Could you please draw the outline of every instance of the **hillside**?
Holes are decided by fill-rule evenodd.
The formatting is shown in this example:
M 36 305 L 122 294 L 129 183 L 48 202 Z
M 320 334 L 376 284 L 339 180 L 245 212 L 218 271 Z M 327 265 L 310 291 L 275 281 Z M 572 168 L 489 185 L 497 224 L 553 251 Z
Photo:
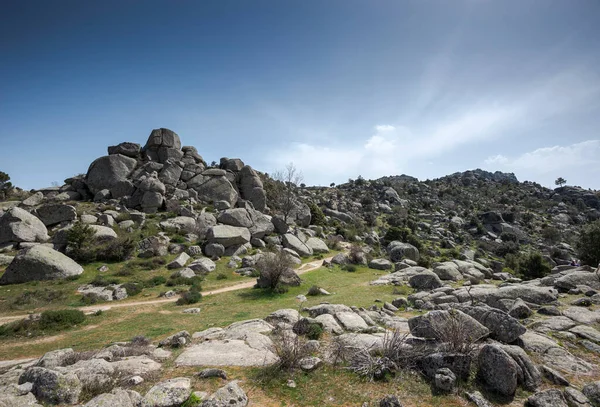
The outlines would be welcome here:
M 360 178 L 328 187 L 305 187 L 293 166 L 270 176 L 233 157 L 208 164 L 195 147 L 183 146 L 177 133 L 165 128 L 153 130 L 144 145 L 127 141 L 111 147 L 83 173 L 65 180 L 64 185 L 33 191 L 11 190 L 0 204 L 0 324 L 0 406 L 66 405 L 143 407 L 240 406 L 419 406 L 423 405 L 600 406 L 600 280 L 598 276 L 600 193 L 566 185 L 553 190 L 531 182 L 521 182 L 512 174 L 474 170 L 423 181 L 405 174 L 372 180 Z

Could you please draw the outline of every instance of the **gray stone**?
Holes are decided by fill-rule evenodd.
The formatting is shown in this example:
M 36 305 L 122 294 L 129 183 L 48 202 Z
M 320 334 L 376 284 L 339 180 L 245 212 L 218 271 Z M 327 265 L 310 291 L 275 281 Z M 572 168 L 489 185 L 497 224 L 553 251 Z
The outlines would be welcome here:
M 488 387 L 491 392 L 507 397 L 512 397 L 515 393 L 517 386 L 517 365 L 509 355 L 499 347 L 494 345 L 485 345 L 480 351 L 478 359 L 478 374 L 483 383 Z
M 441 287 L 443 286 L 443 284 L 437 275 L 431 271 L 426 270 L 409 278 L 408 282 L 411 287 L 420 290 L 429 290 Z
M 184 267 L 190 258 L 191 257 L 187 254 L 188 253 L 182 252 L 172 261 L 167 265 L 167 268 L 170 269 L 180 268 Z
M 102 190 L 110 190 L 116 186 L 120 181 L 126 180 L 135 168 L 138 162 L 135 159 L 118 154 L 114 155 L 104 156 L 97 159 L 90 165 L 85 180 L 88 187 L 92 194 L 95 194 Z
M 245 166 L 240 169 L 239 178 L 239 186 L 242 197 L 251 202 L 256 210 L 263 212 L 266 208 L 266 194 L 263 187 L 263 184 L 258 173 L 249 166 Z
M 324 331 L 338 335 L 342 334 L 344 332 L 342 328 L 331 314 L 323 314 L 316 317 L 315 320 L 322 324 Z
M 70 205 L 58 204 L 46 204 L 36 209 L 35 213 L 46 226 L 50 226 L 58 224 L 62 222 L 74 221 L 77 217 L 77 213 L 75 207 Z
M 435 375 L 434 384 L 436 389 L 442 392 L 451 392 L 454 388 L 456 384 L 457 377 L 450 369 L 446 368 L 439 368 Z
M 225 201 L 232 205 L 238 200 L 238 193 L 228 179 L 224 176 L 208 176 L 203 174 L 198 175 L 187 181 L 188 187 L 194 189 L 198 194 L 198 199 L 202 201 L 208 202 Z
M 466 337 L 472 341 L 476 341 L 489 335 L 490 330 L 481 324 L 473 318 L 457 310 L 448 311 L 438 310 L 429 312 L 426 314 L 410 318 L 408 322 L 411 334 L 418 337 L 442 340 L 443 342 L 445 332 L 453 326 L 457 324 L 462 327 Z
M 48 368 L 53 368 L 65 365 L 66 361 L 73 355 L 74 351 L 70 348 L 66 348 L 45 353 L 36 363 L 36 366 Z
M 42 221 L 25 210 L 17 207 L 13 207 L 3 214 L 0 218 L 0 244 L 11 242 L 44 242 L 49 240 L 48 231 Z
M 379 407 L 403 407 L 403 406 L 399 399 L 394 395 L 387 395 L 379 401 Z
M 234 381 L 229 383 L 225 386 L 219 389 L 200 405 L 200 407 L 244 407 L 248 405 L 248 398 L 243 390 L 239 386 L 236 381 Z
M 549 389 L 536 393 L 528 398 L 525 404 L 526 407 L 569 407 L 561 391 L 557 389 Z
M 476 405 L 476 407 L 492 407 L 492 406 L 483 396 L 479 391 L 475 391 L 471 392 L 466 392 L 465 394 L 467 399 Z
M 79 396 L 82 390 L 82 384 L 76 375 L 72 373 L 62 373 L 44 368 L 40 367 L 32 367 L 25 371 L 19 378 L 19 384 L 28 383 L 33 383 L 32 392 L 38 400 L 44 402 L 52 404 L 74 404 L 78 402 Z
M 246 228 L 236 227 L 225 225 L 217 225 L 210 228 L 207 233 L 207 237 L 210 243 L 215 243 L 222 244 L 226 248 L 231 246 L 244 244 L 249 242 L 251 238 L 250 232 Z
M 196 219 L 186 216 L 179 216 L 174 218 L 170 218 L 161 222 L 159 224 L 162 229 L 168 232 L 184 234 L 189 233 L 194 233 L 196 230 Z
M 313 250 L 304 243 L 297 237 L 289 233 L 285 233 L 282 238 L 282 242 L 284 247 L 293 250 L 303 257 L 307 257 L 313 255 Z
M 38 191 L 33 194 L 26 199 L 21 203 L 24 206 L 26 206 L 30 207 L 39 205 L 43 200 L 44 196 L 42 192 Z
M 373 259 L 368 263 L 369 268 L 379 270 L 390 270 L 394 268 L 394 266 L 389 260 L 385 259 Z
M 189 268 L 197 272 L 204 273 L 209 273 L 215 270 L 216 268 L 216 264 L 210 259 L 205 257 L 201 257 L 203 258 L 195 259 L 189 266 Z
M 501 310 L 484 306 L 468 306 L 460 308 L 463 312 L 472 317 L 480 323 L 490 330 L 490 337 L 499 341 L 506 343 L 513 343 L 518 337 L 526 332 L 526 328 L 522 325 L 517 320 Z
M 542 380 L 542 376 L 536 365 L 531 360 L 524 350 L 517 346 L 502 345 L 501 349 L 505 351 L 515 362 L 518 367 L 518 383 L 522 385 L 527 391 L 535 391 L 541 384 Z
M 564 396 L 567 403 L 570 407 L 592 407 L 592 405 L 587 397 L 583 393 L 576 389 L 572 387 L 568 387 L 564 389 Z
M 95 397 L 87 403 L 86 403 L 84 407 L 137 407 L 142 400 L 142 397 L 137 392 L 117 388 L 108 393 L 101 394 Z M 143 380 L 140 376 L 133 376 L 136 378 Z M 128 380 L 134 379 L 132 377 Z M 136 382 L 135 384 L 140 384 Z
M 541 369 L 543 374 L 545 378 L 549 380 L 551 383 L 563 386 L 569 386 L 570 384 L 569 382 L 562 374 L 555 370 L 547 366 L 543 365 Z
M 359 315 L 353 312 L 336 312 L 335 317 L 342 327 L 346 330 L 352 332 L 357 332 L 368 328 L 368 326 L 364 319 Z
M 594 407 L 600 406 L 600 380 L 595 382 L 589 383 L 584 386 L 582 392 L 588 399 Z
M 213 258 L 218 258 L 223 256 L 225 252 L 225 248 L 222 244 L 216 243 L 210 243 L 205 246 L 205 247 L 204 251 L 205 255 L 210 257 Z
M 221 340 L 217 339 L 203 342 L 188 347 L 175 361 L 176 366 L 261 366 L 274 363 L 277 359 L 276 355 L 269 350 L 264 348 L 258 349 L 251 347 L 245 340 L 239 339 L 229 339 Z
M 438 352 L 425 355 L 419 360 L 419 368 L 425 376 L 431 380 L 434 380 L 437 373 L 440 369 L 444 368 L 448 369 L 454 373 L 458 379 L 464 381 L 468 380 L 470 374 L 472 361 L 471 356 L 463 354 L 453 353 L 442 353 Z
M 152 387 L 146 394 L 142 402 L 142 407 L 179 407 L 187 400 L 191 392 L 191 381 L 187 378 L 173 378 L 159 383 Z
M 519 298 L 514 302 L 509 311 L 508 314 L 514 318 L 519 319 L 524 319 L 530 317 L 533 313 L 533 312 L 522 299 Z
M 252 227 L 254 223 L 248 211 L 244 208 L 236 208 L 232 209 L 229 209 L 222 212 L 217 216 L 217 221 L 220 223 L 231 226 L 248 228 Z
M 83 271 L 83 268 L 73 260 L 61 253 L 50 248 L 41 245 L 37 245 L 19 253 L 14 259 L 0 279 L 0 284 L 12 284 L 32 281 L 62 279 L 72 276 L 80 275 Z
M 109 146 L 107 150 L 109 155 L 120 154 L 129 157 L 134 158 L 138 158 L 140 154 L 141 145 L 137 143 L 127 142 L 123 142 L 115 146 Z
M 400 261 L 406 258 L 417 262 L 420 258 L 420 254 L 418 249 L 412 245 L 407 243 L 403 243 L 398 241 L 392 241 L 388 246 L 388 251 L 390 255 L 390 260 L 395 263 Z
M 204 369 L 198 373 L 198 377 L 201 378 L 211 378 L 215 377 L 227 380 L 227 375 L 225 371 L 221 369 L 213 368 L 207 368 L 209 369 Z
M 329 249 L 324 241 L 318 238 L 314 237 L 309 237 L 305 243 L 313 252 L 315 254 L 324 253 L 328 253 Z
M 317 357 L 304 357 L 306 358 L 302 358 L 299 362 L 299 366 L 302 370 L 306 372 L 310 372 L 317 369 L 322 363 L 321 359 Z

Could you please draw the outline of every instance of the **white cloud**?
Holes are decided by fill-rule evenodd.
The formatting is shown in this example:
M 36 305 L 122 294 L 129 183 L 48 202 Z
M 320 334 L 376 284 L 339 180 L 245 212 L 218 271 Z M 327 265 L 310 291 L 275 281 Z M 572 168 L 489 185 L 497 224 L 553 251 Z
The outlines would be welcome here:
M 565 146 L 558 145 L 549 147 L 545 147 L 510 158 L 502 155 L 498 155 L 487 158 L 484 163 L 489 169 L 515 172 L 521 180 L 536 180 L 545 185 L 552 186 L 555 179 L 561 176 L 567 179 L 570 184 L 589 184 L 597 179 L 600 174 L 600 140 L 589 140 Z
M 421 85 L 425 100 L 418 99 L 408 113 L 390 123 L 376 124 L 372 134 L 357 138 L 356 129 L 338 122 L 328 128 L 317 125 L 315 130 L 308 130 L 306 122 L 288 123 L 290 134 L 304 141 L 291 143 L 268 153 L 264 167 L 271 169 L 282 168 L 286 163 L 293 162 L 303 171 L 307 183 L 326 185 L 333 181 L 338 182 L 361 175 L 367 179 L 406 172 L 411 175 L 424 176 L 417 171 L 424 163 L 433 162 L 425 172 L 430 176 L 443 176 L 448 169 L 459 171 L 469 169 L 464 167 L 466 161 L 475 166 L 478 161 L 477 155 L 486 154 L 490 147 L 486 143 L 498 139 L 513 147 L 518 157 L 498 155 L 487 158 L 484 165 L 491 170 L 509 170 L 518 173 L 518 177 L 547 183 L 552 176 L 564 176 L 555 172 L 574 171 L 597 161 L 598 151 L 597 140 L 565 146 L 546 147 L 522 155 L 519 149 L 519 140 L 513 134 L 529 134 L 541 141 L 545 135 L 537 133 L 535 127 L 547 125 L 554 119 L 597 109 L 600 98 L 600 78 L 594 72 L 578 67 L 540 76 L 539 80 L 517 87 L 491 87 L 488 94 L 486 89 L 464 91 L 465 95 L 481 95 L 474 100 L 453 90 L 446 92 L 443 83 L 432 79 Z M 445 68 L 432 77 L 444 77 Z M 349 130 L 354 136 L 350 137 L 343 134 Z M 573 173 L 571 178 L 580 179 Z
M 395 127 L 391 125 L 376 125 L 375 128 L 377 132 L 386 132 L 395 130 Z

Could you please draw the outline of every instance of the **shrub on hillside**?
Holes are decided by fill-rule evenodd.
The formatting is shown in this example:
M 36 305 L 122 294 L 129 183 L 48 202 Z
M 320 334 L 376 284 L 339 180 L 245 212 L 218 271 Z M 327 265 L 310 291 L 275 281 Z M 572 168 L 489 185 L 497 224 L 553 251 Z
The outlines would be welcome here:
M 551 273 L 551 267 L 544 260 L 540 253 L 529 253 L 531 254 L 522 257 L 519 262 L 519 274 L 523 279 L 528 280 L 545 277 L 547 275 Z
M 200 302 L 202 298 L 202 294 L 200 292 L 200 286 L 192 286 L 189 290 L 183 293 L 180 298 L 176 301 L 176 305 L 187 305 L 194 304 Z
M 580 259 L 585 263 L 594 267 L 598 266 L 600 262 L 600 221 L 595 221 L 583 229 L 576 244 L 576 246 Z
M 256 269 L 260 271 L 260 280 L 262 280 L 261 287 L 265 287 L 277 292 L 285 292 L 281 283 L 282 279 L 293 265 L 290 255 L 283 251 L 282 249 L 281 251 L 269 252 L 262 255 L 256 265 Z
M 67 254 L 76 261 L 83 263 L 88 263 L 96 261 L 123 261 L 132 256 L 136 246 L 134 238 L 129 235 L 122 235 L 110 240 L 102 242 L 97 242 L 95 238 L 95 232 L 89 225 L 77 222 L 67 231 Z
M 127 292 L 127 296 L 134 296 L 142 292 L 143 288 L 142 284 L 132 283 L 133 282 L 129 282 L 124 284 L 120 287 L 124 288 Z
M 66 310 L 51 310 L 42 312 L 39 322 L 40 328 L 46 330 L 59 330 L 64 329 L 83 323 L 85 320 L 85 315 L 82 311 L 73 309 L 68 309 Z
M 10 307 L 15 309 L 19 309 L 26 306 L 33 306 L 35 307 L 60 301 L 66 299 L 67 295 L 66 292 L 54 289 L 42 288 L 44 289 L 25 290 L 11 301 Z
M 150 279 L 146 281 L 144 285 L 147 287 L 153 287 L 164 284 L 168 281 L 167 280 L 165 277 L 161 276 L 155 276 Z
M 313 202 L 309 202 L 308 205 L 309 208 L 311 213 L 311 224 L 319 226 L 324 226 L 326 225 L 326 221 L 325 216 L 323 212 L 318 206 L 318 205 Z
M 28 337 L 40 335 L 46 332 L 54 332 L 66 329 L 85 322 L 85 315 L 82 311 L 76 310 L 56 310 L 52 311 L 43 311 L 39 319 L 32 318 L 20 320 L 0 326 L 0 337 L 15 336 L 24 336 Z

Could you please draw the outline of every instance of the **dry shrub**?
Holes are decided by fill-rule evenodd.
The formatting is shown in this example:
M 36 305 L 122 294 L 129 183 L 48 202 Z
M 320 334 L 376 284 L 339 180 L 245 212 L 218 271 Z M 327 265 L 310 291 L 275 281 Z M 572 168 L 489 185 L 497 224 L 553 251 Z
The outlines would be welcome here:
M 445 323 L 441 324 L 438 328 L 434 329 L 436 336 L 441 343 L 440 350 L 445 352 L 462 354 L 467 355 L 472 355 L 475 350 L 475 342 L 477 338 L 473 338 L 457 316 L 456 311 L 452 309 L 449 312 L 449 318 L 446 319 Z
M 350 247 L 348 255 L 349 260 L 351 264 L 359 264 L 363 263 L 363 260 L 365 257 L 363 249 L 359 244 L 354 243 Z
M 409 334 L 395 329 L 387 332 L 382 341 L 381 348 L 370 348 L 348 349 L 343 350 L 338 354 L 341 358 L 349 361 L 348 369 L 353 372 L 371 381 L 377 380 L 381 380 L 385 381 L 394 376 L 398 371 L 415 368 L 419 359 L 424 353 L 424 349 L 420 347 L 411 345 L 406 342 Z
M 259 370 L 255 379 L 262 383 L 267 383 L 275 379 L 280 378 L 282 373 L 290 373 L 299 367 L 299 361 L 309 355 L 306 345 L 306 340 L 300 336 L 288 330 L 275 330 L 272 339 L 272 344 L 269 350 L 278 357 L 278 361 L 273 364 L 265 366 Z

